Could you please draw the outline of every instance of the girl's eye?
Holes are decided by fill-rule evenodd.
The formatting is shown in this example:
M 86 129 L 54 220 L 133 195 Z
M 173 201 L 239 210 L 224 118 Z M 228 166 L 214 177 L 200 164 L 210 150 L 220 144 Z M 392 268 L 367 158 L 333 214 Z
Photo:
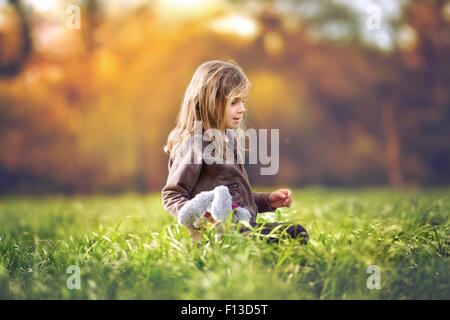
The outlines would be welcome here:
M 233 100 L 231 104 L 234 105 L 239 102 L 235 100 Z M 246 100 L 240 100 L 244 103 L 246 103 Z

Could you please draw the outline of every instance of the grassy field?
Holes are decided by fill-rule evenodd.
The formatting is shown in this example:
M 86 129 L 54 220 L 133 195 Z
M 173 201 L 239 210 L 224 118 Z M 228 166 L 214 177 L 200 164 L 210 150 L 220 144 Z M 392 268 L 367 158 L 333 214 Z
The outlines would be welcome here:
M 175 219 L 162 209 L 159 193 L 147 196 L 132 194 L 118 196 L 64 197 L 0 197 L 0 299 L 450 299 L 449 221 L 450 205 L 450 189 L 446 188 L 408 192 L 401 192 L 384 189 L 338 190 L 311 188 L 294 191 L 294 207 L 260 215 L 257 222 L 276 221 L 299 223 L 307 229 L 311 238 L 307 246 L 302 246 L 296 239 L 282 239 L 279 244 L 270 244 L 251 236 L 246 237 L 231 231 L 225 234 L 221 240 L 216 239 L 214 230 L 205 231 L 202 245 L 192 245 L 187 230 L 177 225 Z M 67 268 L 71 265 L 79 266 L 81 288 L 70 290 L 67 286 Z M 371 275 L 366 268 L 375 264 L 380 270 L 380 289 L 369 289 L 366 282 Z

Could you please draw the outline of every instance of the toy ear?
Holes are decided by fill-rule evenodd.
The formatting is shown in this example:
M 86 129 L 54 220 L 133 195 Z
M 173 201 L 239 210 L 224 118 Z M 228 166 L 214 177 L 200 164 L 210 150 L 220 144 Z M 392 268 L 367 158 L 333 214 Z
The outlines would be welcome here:
M 236 216 L 237 220 L 240 221 L 245 221 L 249 223 L 249 222 L 251 218 L 251 214 L 246 208 L 240 207 L 238 207 L 234 209 L 234 216 Z
M 178 222 L 180 225 L 187 226 L 193 225 L 193 226 L 198 228 L 200 225 L 201 219 L 207 210 L 210 205 L 214 195 L 212 192 L 206 191 L 198 194 L 192 199 L 186 202 L 186 203 L 181 209 L 178 214 Z
M 232 197 L 227 187 L 225 186 L 218 186 L 213 190 L 214 196 L 211 205 L 211 209 L 210 211 L 215 221 L 222 222 L 226 221 L 232 209 Z

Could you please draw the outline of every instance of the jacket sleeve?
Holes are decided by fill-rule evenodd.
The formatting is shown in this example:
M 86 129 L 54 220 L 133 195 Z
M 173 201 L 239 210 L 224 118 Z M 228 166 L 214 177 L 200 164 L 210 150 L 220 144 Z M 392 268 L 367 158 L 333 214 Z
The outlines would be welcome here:
M 258 213 L 266 212 L 270 211 L 271 212 L 275 211 L 275 208 L 272 208 L 269 203 L 268 201 L 270 193 L 258 192 L 253 192 L 254 198 L 258 209 Z
M 166 211 L 167 211 L 177 219 L 179 210 L 183 207 L 186 202 L 190 200 L 190 194 L 197 182 L 200 175 L 202 165 L 201 160 L 193 161 L 194 157 L 193 152 L 189 152 L 184 155 L 174 157 L 169 159 L 169 172 L 166 184 L 163 188 L 161 193 L 162 199 L 162 204 Z

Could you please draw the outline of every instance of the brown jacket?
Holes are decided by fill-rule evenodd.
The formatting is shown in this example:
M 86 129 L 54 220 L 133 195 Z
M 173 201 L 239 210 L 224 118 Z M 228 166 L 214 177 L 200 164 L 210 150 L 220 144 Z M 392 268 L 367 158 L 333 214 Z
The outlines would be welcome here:
M 211 164 L 207 164 L 201 154 L 197 155 L 193 151 L 192 147 L 183 156 L 170 157 L 168 166 L 169 172 L 166 184 L 162 190 L 162 204 L 167 211 L 177 219 L 178 213 L 185 203 L 202 191 L 209 191 L 220 185 L 224 185 L 228 187 L 234 203 L 249 210 L 252 215 L 250 222 L 256 222 L 257 213 L 261 212 L 274 211 L 268 203 L 268 198 L 270 193 L 254 192 L 252 190 L 243 164 L 236 163 L 236 151 L 233 164 L 219 164 L 215 163 Z M 203 142 L 203 150 L 208 143 Z

